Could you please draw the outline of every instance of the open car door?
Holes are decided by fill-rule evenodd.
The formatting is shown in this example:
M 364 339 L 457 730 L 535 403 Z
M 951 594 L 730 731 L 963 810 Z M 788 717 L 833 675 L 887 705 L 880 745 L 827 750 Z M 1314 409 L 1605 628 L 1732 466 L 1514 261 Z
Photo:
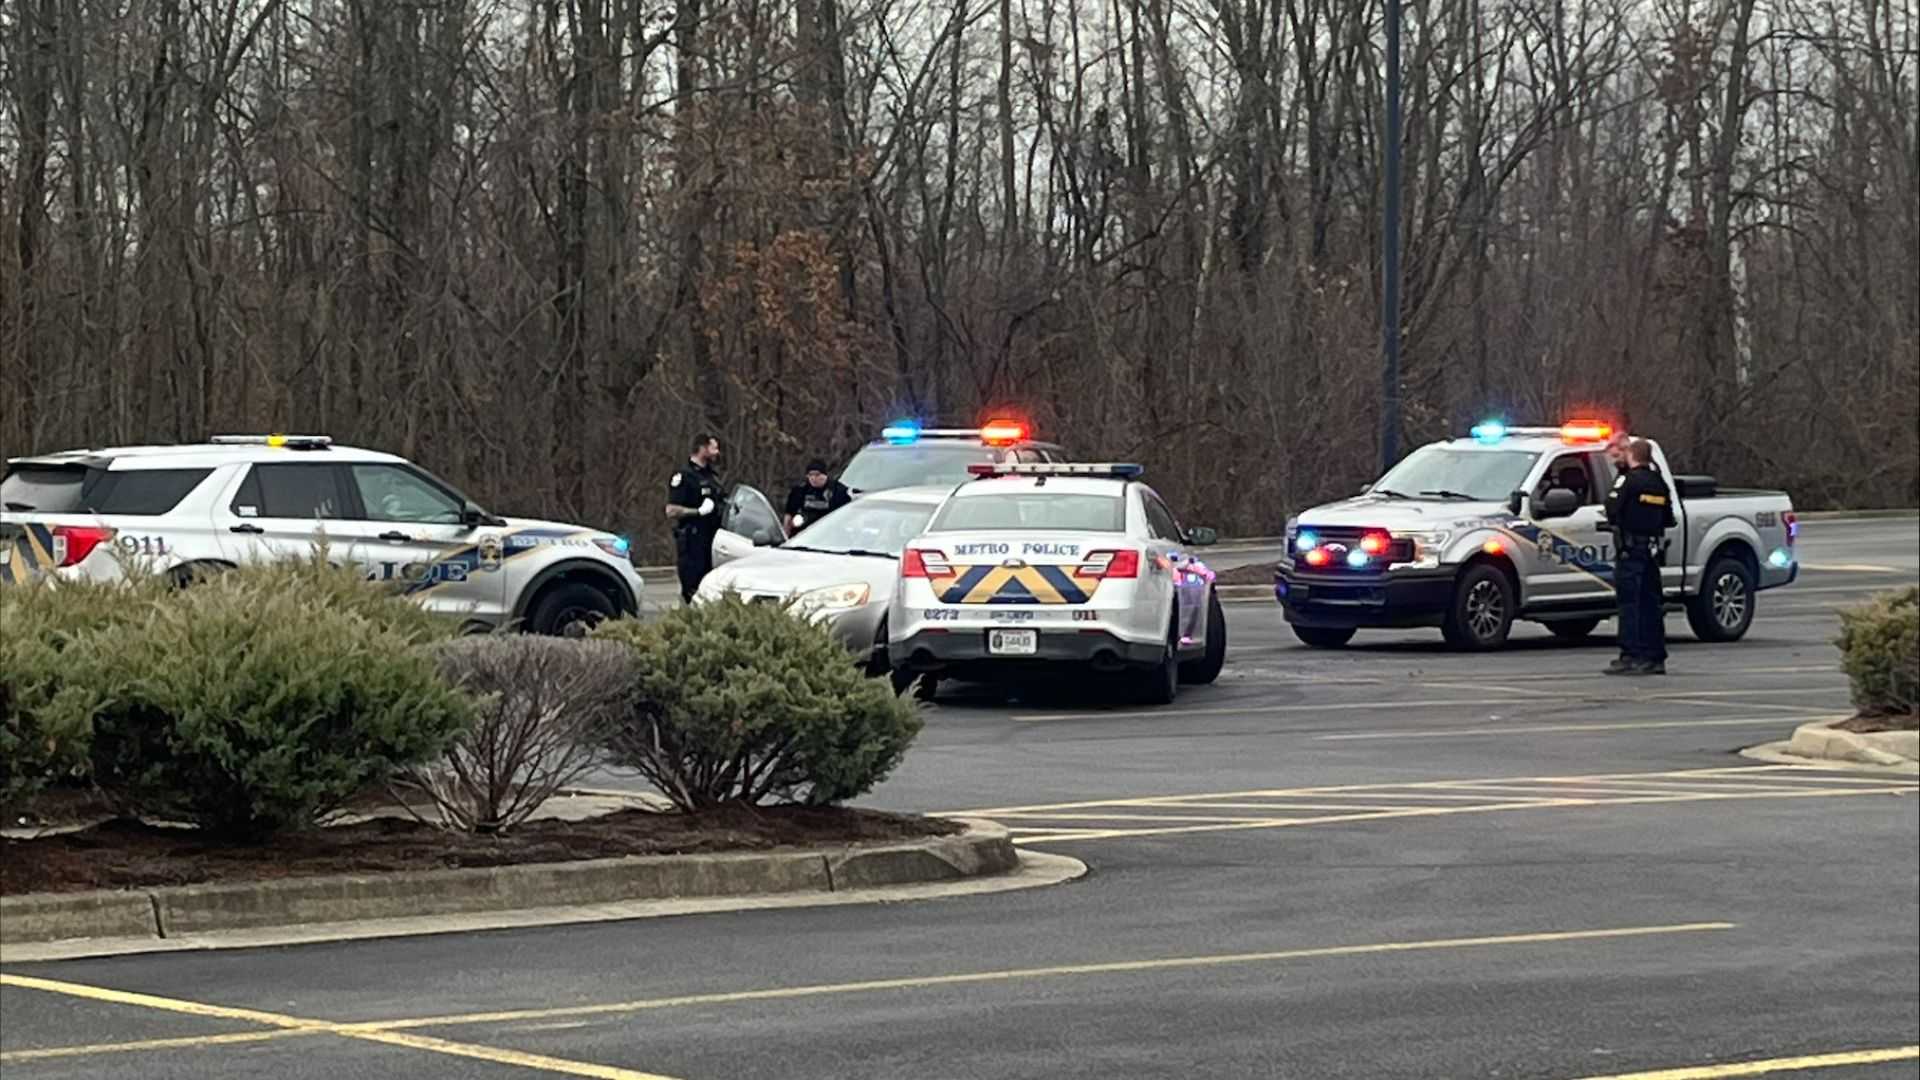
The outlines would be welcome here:
M 713 541 L 713 564 L 719 566 L 753 553 L 757 549 L 777 545 L 785 541 L 787 535 L 780 516 L 769 499 L 755 488 L 740 484 L 734 488 L 722 513 L 720 528 Z

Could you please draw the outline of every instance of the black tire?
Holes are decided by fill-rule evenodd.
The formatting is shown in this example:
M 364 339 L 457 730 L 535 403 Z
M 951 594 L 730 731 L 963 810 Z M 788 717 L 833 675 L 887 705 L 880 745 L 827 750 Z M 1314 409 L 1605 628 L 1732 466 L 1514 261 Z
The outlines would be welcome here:
M 1140 672 L 1138 698 L 1144 704 L 1159 706 L 1169 705 L 1176 699 L 1180 681 L 1178 655 L 1178 622 L 1176 613 L 1170 623 L 1160 662 Z
M 1223 610 L 1217 596 L 1210 592 L 1208 602 L 1205 650 L 1203 657 L 1180 665 L 1179 676 L 1181 682 L 1190 685 L 1207 685 L 1216 681 L 1224 666 L 1227 646 L 1227 629 Z
M 529 609 L 527 626 L 533 633 L 551 636 L 581 637 L 598 623 L 615 616 L 618 609 L 613 599 L 604 591 L 586 583 L 562 581 L 548 586 L 542 590 Z
M 1349 627 L 1319 627 L 1291 624 L 1292 631 L 1299 640 L 1310 647 L 1319 648 L 1340 648 L 1348 644 L 1356 634 L 1356 629 Z
M 1510 633 L 1516 607 L 1513 585 L 1500 567 L 1483 562 L 1468 566 L 1457 580 L 1453 599 L 1442 626 L 1443 634 L 1448 643 L 1456 648 L 1472 651 L 1490 651 L 1503 647 Z
M 895 695 L 900 696 L 913 686 L 916 678 L 916 673 L 905 667 L 890 670 L 889 675 L 890 683 Z
M 197 583 L 234 568 L 232 564 L 214 561 L 185 563 L 167 572 L 169 580 L 174 587 L 183 589 Z
M 1702 579 L 1699 593 L 1685 604 L 1689 624 L 1698 639 L 1708 642 L 1731 642 L 1741 639 L 1751 626 L 1755 611 L 1755 573 L 1744 560 L 1732 555 L 1722 554 L 1710 563 Z
M 1577 641 L 1585 639 L 1597 628 L 1601 620 L 1597 618 L 1586 618 L 1584 619 L 1561 620 L 1545 623 L 1546 628 L 1556 637 L 1568 641 Z

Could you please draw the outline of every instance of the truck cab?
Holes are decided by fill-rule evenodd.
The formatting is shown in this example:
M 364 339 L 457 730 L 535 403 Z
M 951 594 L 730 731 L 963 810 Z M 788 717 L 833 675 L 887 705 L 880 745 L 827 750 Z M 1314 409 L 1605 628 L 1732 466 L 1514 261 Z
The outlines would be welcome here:
M 1615 613 L 1613 582 L 1614 540 L 1604 518 L 1604 498 L 1617 477 L 1605 450 L 1614 429 L 1601 421 L 1575 420 L 1558 427 L 1510 427 L 1492 421 L 1476 426 L 1468 436 L 1429 444 L 1416 450 L 1353 498 L 1309 509 L 1287 523 L 1285 552 L 1276 571 L 1275 592 L 1286 618 L 1302 641 L 1318 648 L 1345 645 L 1359 629 L 1437 627 L 1456 648 L 1491 649 L 1503 646 L 1516 619 L 1535 620 L 1563 639 L 1582 639 Z M 1751 625 L 1756 592 L 1789 583 L 1797 577 L 1795 514 L 1785 492 L 1720 489 L 1712 477 L 1675 475 L 1659 443 L 1652 443 L 1654 461 L 1672 494 L 1678 526 L 1668 533 L 1661 578 L 1669 607 L 1684 610 L 1697 637 L 1714 641 L 1737 641 Z

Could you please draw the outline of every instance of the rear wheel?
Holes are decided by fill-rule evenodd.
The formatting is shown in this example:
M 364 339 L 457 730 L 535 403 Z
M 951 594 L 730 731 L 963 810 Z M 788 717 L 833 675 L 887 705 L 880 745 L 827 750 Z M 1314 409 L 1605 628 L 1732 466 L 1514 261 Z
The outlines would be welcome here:
M 1446 639 L 1454 647 L 1475 651 L 1489 651 L 1503 646 L 1510 632 L 1515 608 L 1512 585 L 1505 573 L 1492 564 L 1483 562 L 1469 566 L 1459 577 L 1451 607 L 1441 628 Z
M 1547 628 L 1554 636 L 1564 640 L 1575 641 L 1585 639 L 1596 629 L 1601 620 L 1594 618 L 1563 620 L 1546 623 Z
M 1179 640 L 1177 614 L 1170 622 L 1160 661 L 1139 674 L 1140 684 L 1139 697 L 1143 703 L 1153 705 L 1167 705 L 1172 703 L 1177 696 L 1179 683 L 1178 640 Z
M 1710 564 L 1704 576 L 1701 591 L 1686 603 L 1688 621 L 1697 638 L 1710 642 L 1730 642 L 1744 637 L 1754 618 L 1755 584 L 1753 572 L 1743 560 L 1731 555 L 1720 555 Z
M 1180 681 L 1193 685 L 1206 685 L 1215 682 L 1223 668 L 1227 645 L 1227 632 L 1224 613 L 1217 596 L 1209 592 L 1205 644 L 1205 651 L 1202 658 L 1182 664 L 1179 669 Z
M 615 615 L 617 610 L 613 600 L 602 590 L 581 582 L 559 582 L 544 589 L 531 607 L 527 624 L 534 633 L 552 636 L 575 637 L 585 636 L 597 624 Z
M 1299 640 L 1309 646 L 1317 648 L 1336 648 L 1346 646 L 1355 635 L 1357 629 L 1349 627 L 1317 627 L 1292 624 L 1291 629 Z

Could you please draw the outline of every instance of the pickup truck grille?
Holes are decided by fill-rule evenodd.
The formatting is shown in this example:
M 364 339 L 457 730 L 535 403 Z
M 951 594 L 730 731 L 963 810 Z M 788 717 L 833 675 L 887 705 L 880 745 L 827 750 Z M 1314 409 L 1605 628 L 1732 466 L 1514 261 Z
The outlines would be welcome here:
M 1365 565 L 1358 567 L 1349 566 L 1344 559 L 1348 552 L 1360 550 L 1361 539 L 1366 535 L 1385 531 L 1377 528 L 1345 527 L 1324 527 L 1305 525 L 1299 531 L 1310 531 L 1319 537 L 1320 546 L 1329 549 L 1334 556 L 1326 565 L 1309 567 L 1312 572 L 1321 573 L 1372 574 L 1380 572 L 1390 564 L 1410 562 L 1414 559 L 1413 541 L 1406 538 L 1393 538 L 1384 553 L 1373 556 Z M 1295 552 L 1294 559 L 1299 560 L 1300 552 Z

